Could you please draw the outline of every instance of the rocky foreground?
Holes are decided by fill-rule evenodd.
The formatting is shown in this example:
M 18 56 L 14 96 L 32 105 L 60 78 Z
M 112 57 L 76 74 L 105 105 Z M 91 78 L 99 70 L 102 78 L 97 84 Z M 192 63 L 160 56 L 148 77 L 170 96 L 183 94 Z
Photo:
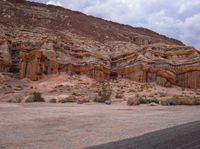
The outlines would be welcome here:
M 128 101 L 131 103 L 128 105 L 150 104 L 155 105 L 159 104 L 164 105 L 200 105 L 200 89 L 187 89 L 175 86 L 168 88 L 160 86 L 155 83 L 139 83 L 131 80 L 123 79 L 113 80 L 109 81 L 109 90 L 105 90 L 105 93 L 110 92 L 109 96 L 102 100 L 96 100 L 102 97 L 105 98 L 100 93 L 102 89 L 103 84 L 102 83 L 83 75 L 70 75 L 63 73 L 62 74 L 50 75 L 44 78 L 37 81 L 32 81 L 28 79 L 20 79 L 13 78 L 12 74 L 5 73 L 1 73 L 0 76 L 0 101 L 7 102 L 12 102 L 16 103 L 25 102 L 31 102 L 30 95 L 34 92 L 41 93 L 43 98 L 45 102 L 60 103 L 69 103 L 73 102 L 81 104 L 91 102 L 100 102 L 104 103 L 108 99 L 110 103 L 123 103 Z

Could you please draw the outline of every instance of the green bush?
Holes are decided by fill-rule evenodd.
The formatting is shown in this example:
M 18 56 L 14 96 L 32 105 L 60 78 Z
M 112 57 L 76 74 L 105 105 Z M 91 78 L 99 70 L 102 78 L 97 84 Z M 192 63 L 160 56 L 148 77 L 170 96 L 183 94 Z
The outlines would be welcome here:
M 25 102 L 29 103 L 32 102 L 45 102 L 45 101 L 40 92 L 35 92 L 30 95 L 26 97 L 25 98 Z

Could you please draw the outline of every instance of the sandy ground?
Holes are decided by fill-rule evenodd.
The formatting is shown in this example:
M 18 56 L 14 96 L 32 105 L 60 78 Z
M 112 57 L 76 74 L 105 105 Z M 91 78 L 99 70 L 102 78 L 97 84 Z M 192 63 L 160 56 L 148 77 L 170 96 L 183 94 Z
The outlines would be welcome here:
M 3 149 L 76 149 L 119 140 L 137 136 L 150 132 L 194 121 L 200 120 L 200 106 L 173 106 L 169 107 L 161 106 L 153 106 L 143 105 L 130 107 L 123 103 L 119 104 L 116 103 L 111 105 L 99 104 L 91 103 L 80 105 L 74 103 L 70 104 L 56 104 L 44 103 L 22 104 L 0 103 L 0 148 Z
M 0 102 L 14 102 L 18 99 L 25 99 L 25 97 L 29 95 L 35 91 L 42 93 L 42 95 L 47 102 L 52 99 L 57 99 L 57 101 L 71 95 L 75 95 L 79 100 L 83 100 L 83 99 L 87 100 L 94 101 L 98 95 L 98 93 L 101 88 L 102 84 L 86 76 L 76 76 L 78 75 L 71 76 L 64 73 L 60 74 L 51 75 L 44 78 L 38 81 L 31 81 L 27 79 L 20 80 L 15 78 L 11 77 L 11 74 L 4 74 L 0 73 Z M 180 88 L 182 87 L 173 86 L 170 88 L 166 88 L 158 85 L 154 83 L 140 83 L 133 81 L 125 79 L 120 79 L 116 80 L 110 80 L 109 83 L 112 89 L 112 93 L 111 100 L 119 102 L 127 101 L 131 97 L 138 95 L 143 96 L 150 98 L 155 98 L 160 100 L 164 97 L 170 97 L 176 95 L 180 95 L 194 97 L 200 97 L 200 90 L 186 89 Z M 115 95 L 120 95 L 121 97 L 119 98 Z

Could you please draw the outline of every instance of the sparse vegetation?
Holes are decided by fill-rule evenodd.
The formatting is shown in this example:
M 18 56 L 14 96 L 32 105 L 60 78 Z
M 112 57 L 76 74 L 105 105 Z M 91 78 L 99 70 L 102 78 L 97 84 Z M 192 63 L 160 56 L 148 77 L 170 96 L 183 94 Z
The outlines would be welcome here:
M 137 95 L 133 97 L 128 98 L 127 105 L 136 105 L 145 104 L 149 104 L 153 103 L 162 105 L 166 106 L 173 105 L 200 105 L 200 97 L 185 96 L 181 95 L 177 95 L 170 97 L 164 98 L 160 100 L 158 100 L 158 99 L 154 97 L 152 98 L 148 98 L 144 96 Z
M 73 95 L 72 95 L 70 96 L 69 96 L 65 98 L 60 99 L 59 102 L 62 103 L 66 103 L 71 102 L 69 103 L 76 102 L 77 102 L 77 98 Z
M 154 103 L 158 104 L 159 102 L 159 100 L 158 99 L 154 97 L 152 98 L 148 98 L 144 96 L 137 95 L 134 97 L 130 97 L 127 102 L 128 105 L 134 105 L 147 104 Z
M 112 93 L 112 89 L 109 83 L 103 83 L 102 86 L 101 90 L 98 92 L 98 96 L 95 100 L 95 102 L 98 102 L 103 103 L 108 100 L 110 100 Z
M 53 98 L 48 101 L 51 103 L 56 103 L 57 101 L 57 99 Z
M 14 99 L 9 99 L 8 102 L 11 103 L 21 103 L 22 101 L 22 99 L 18 97 L 16 99 L 12 98 Z
M 142 96 L 137 94 L 136 96 L 137 100 L 138 98 L 139 104 L 146 104 L 147 103 L 146 98 L 146 96 Z
M 45 101 L 40 92 L 33 92 L 32 94 L 26 97 L 25 96 L 25 101 L 26 103 L 35 102 L 45 102 Z
M 115 97 L 116 98 L 120 99 L 124 97 L 123 94 L 117 93 Z
M 129 97 L 128 102 L 127 100 L 127 105 L 133 106 L 134 105 L 139 105 L 140 103 L 139 99 L 136 95 L 135 97 Z
M 157 98 L 153 97 L 154 98 L 147 99 L 147 102 L 148 104 L 153 103 L 159 104 L 159 100 Z
M 165 106 L 172 105 L 200 105 L 200 97 L 194 97 L 186 96 L 178 95 L 180 96 L 175 95 L 177 96 L 173 96 L 160 101 L 161 106 L 162 105 L 167 105 Z
M 78 99 L 77 102 L 77 104 L 81 104 L 90 102 L 91 101 L 87 98 L 81 98 L 83 99 Z
M 165 97 L 169 95 L 165 92 L 159 92 L 160 97 Z
M 22 98 L 16 98 L 16 103 L 21 103 L 22 102 Z

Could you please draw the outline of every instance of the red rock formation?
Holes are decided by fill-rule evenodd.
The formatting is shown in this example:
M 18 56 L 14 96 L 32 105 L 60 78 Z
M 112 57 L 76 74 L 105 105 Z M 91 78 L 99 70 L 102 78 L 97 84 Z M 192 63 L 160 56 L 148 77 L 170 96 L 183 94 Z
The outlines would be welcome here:
M 9 71 L 9 68 L 11 64 L 11 59 L 8 46 L 7 42 L 3 39 L 1 40 L 0 38 L 0 72 Z
M 22 55 L 21 57 L 20 66 L 20 78 L 24 78 L 26 77 L 31 79 L 32 80 L 37 80 L 41 78 L 42 78 L 43 75 L 54 74 L 58 72 L 59 64 L 56 62 L 49 59 L 44 55 L 42 51 L 32 51 L 31 53 Z
M 37 80 L 49 74 L 64 72 L 71 74 L 87 75 L 99 81 L 115 78 L 126 78 L 141 82 L 156 82 L 163 86 L 169 87 L 175 85 L 191 88 L 200 88 L 200 53 L 194 48 L 186 46 L 181 42 L 164 36 L 144 28 L 134 28 L 130 26 L 123 25 L 89 16 L 59 7 L 29 2 L 22 0 L 8 0 L 6 1 L 0 1 L 0 71 L 10 71 L 22 78 L 29 78 L 32 80 Z

